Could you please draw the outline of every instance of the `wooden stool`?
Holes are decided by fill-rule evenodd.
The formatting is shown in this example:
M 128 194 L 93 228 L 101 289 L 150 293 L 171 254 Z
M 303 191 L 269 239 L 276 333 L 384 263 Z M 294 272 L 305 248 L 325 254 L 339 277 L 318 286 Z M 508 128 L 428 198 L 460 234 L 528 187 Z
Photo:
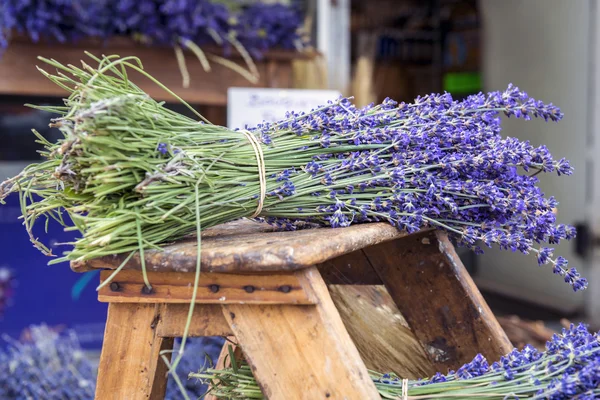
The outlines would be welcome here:
M 407 236 L 386 223 L 363 224 L 339 229 L 310 229 L 292 232 L 274 232 L 270 226 L 249 221 L 239 221 L 207 230 L 202 237 L 202 270 L 190 336 L 234 336 L 267 399 L 380 399 L 366 368 L 371 353 L 363 348 L 362 357 L 348 332 L 359 318 L 349 317 L 343 322 L 326 285 L 384 285 L 420 346 L 420 350 L 434 370 L 446 371 L 471 360 L 478 352 L 492 360 L 511 350 L 512 346 L 469 276 L 444 233 L 430 230 Z M 194 238 L 167 246 L 161 251 L 145 251 L 145 259 L 152 290 L 144 290 L 139 256 L 135 255 L 112 283 L 99 291 L 99 301 L 109 302 L 109 307 L 95 399 L 110 400 L 164 399 L 166 384 L 166 367 L 158 353 L 173 346 L 173 338 L 182 336 L 191 297 L 197 250 Z M 78 272 L 102 267 L 101 280 L 105 280 L 124 258 L 115 255 L 71 266 Z

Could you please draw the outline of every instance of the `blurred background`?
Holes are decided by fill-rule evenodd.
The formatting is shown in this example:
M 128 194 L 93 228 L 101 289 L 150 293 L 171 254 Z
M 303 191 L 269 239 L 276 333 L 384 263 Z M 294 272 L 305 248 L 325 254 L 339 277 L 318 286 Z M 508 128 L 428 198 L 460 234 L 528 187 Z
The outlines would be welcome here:
M 547 145 L 554 155 L 571 160 L 576 172 L 572 177 L 541 176 L 541 188 L 559 200 L 558 221 L 578 226 L 578 239 L 560 245 L 556 252 L 570 260 L 590 282 L 588 290 L 577 294 L 552 274 L 542 273 L 528 257 L 492 250 L 480 257 L 461 251 L 464 263 L 503 325 L 530 341 L 547 333 L 543 327 L 558 328 L 562 319 L 587 321 L 598 330 L 600 321 L 600 163 L 596 157 L 600 155 L 600 10 L 597 0 L 413 0 L 324 0 L 251 2 L 243 1 L 201 1 L 224 6 L 231 13 L 221 17 L 219 24 L 248 24 L 238 37 L 255 61 L 248 63 L 234 45 L 222 46 L 207 39 L 203 49 L 213 56 L 209 73 L 192 53 L 186 51 L 184 68 L 171 45 L 145 41 L 152 32 L 133 32 L 142 4 L 162 1 L 143 1 L 129 10 L 115 6 L 113 12 L 127 14 L 120 33 L 106 33 L 98 26 L 87 30 L 72 24 L 68 2 L 0 0 L 0 145 L 0 180 L 15 174 L 38 157 L 30 130 L 34 128 L 52 140 L 59 134 L 47 127 L 50 115 L 24 107 L 23 103 L 60 104 L 62 93 L 35 70 L 38 54 L 76 64 L 86 50 L 96 54 L 139 55 L 148 71 L 217 124 L 251 124 L 280 117 L 287 108 L 310 108 L 340 94 L 351 95 L 359 106 L 389 98 L 411 102 L 416 96 L 446 90 L 458 98 L 482 91 L 503 90 L 512 82 L 535 98 L 558 105 L 566 116 L 559 124 L 505 121 L 503 134 Z M 19 220 L 18 198 L 9 198 L 8 205 L 0 207 L 0 332 L 18 338 L 29 325 L 45 323 L 53 327 L 75 329 L 84 349 L 99 349 L 107 308 L 96 301 L 97 274 L 75 275 L 66 265 L 46 266 L 48 260 L 33 248 Z M 54 245 L 71 239 L 57 226 L 51 226 L 46 241 Z M 148 82 L 140 84 L 155 98 L 173 100 Z M 94 11 L 94 15 L 111 20 L 110 10 Z M 237 69 L 218 62 L 220 56 L 237 65 Z M 189 75 L 189 84 L 184 88 L 182 70 Z M 230 88 L 270 89 L 249 92 Z M 68 20 L 53 25 L 56 16 Z M 543 320 L 542 325 L 522 322 Z M 9 13 L 22 13 L 17 19 Z M 71 30 L 65 36 L 59 29 Z

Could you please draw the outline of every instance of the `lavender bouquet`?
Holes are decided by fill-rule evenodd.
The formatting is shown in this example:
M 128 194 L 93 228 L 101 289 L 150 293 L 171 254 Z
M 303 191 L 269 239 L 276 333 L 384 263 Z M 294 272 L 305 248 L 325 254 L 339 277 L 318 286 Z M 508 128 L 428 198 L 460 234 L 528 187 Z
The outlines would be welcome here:
M 93 258 L 122 253 L 129 254 L 111 278 L 139 251 L 145 283 L 149 287 L 143 255 L 144 249 L 160 249 L 163 244 L 196 233 L 199 251 L 201 229 L 244 217 L 259 218 L 286 230 L 310 226 L 346 227 L 354 223 L 386 221 L 409 234 L 428 227 L 445 230 L 460 245 L 481 253 L 481 244 L 534 255 L 540 265 L 547 265 L 575 290 L 585 289 L 587 282 L 563 257 L 554 257 L 551 245 L 575 236 L 575 228 L 557 223 L 554 211 L 558 201 L 541 193 L 536 175 L 543 172 L 569 175 L 573 171 L 566 159 L 555 160 L 545 146 L 535 147 L 526 142 L 500 136 L 500 113 L 525 120 L 535 117 L 557 122 L 563 116 L 557 107 L 532 99 L 511 84 L 506 91 L 475 95 L 455 102 L 449 93 L 419 97 L 412 104 L 389 101 L 359 109 L 343 98 L 303 114 L 290 112 L 284 120 L 243 130 L 234 130 L 210 124 L 190 106 L 146 73 L 137 58 L 111 56 L 100 59 L 90 55 L 97 67 L 84 63 L 82 68 L 44 59 L 57 73 L 41 72 L 70 94 L 63 107 L 38 107 L 59 114 L 51 123 L 62 131 L 64 139 L 52 144 L 37 134 L 45 161 L 25 168 L 20 174 L 0 184 L 0 201 L 14 191 L 20 194 L 24 225 L 34 245 L 48 255 L 53 255 L 32 230 L 38 218 L 54 218 L 70 230 L 80 231 L 81 235 L 63 255 L 50 263 L 68 261 L 79 263 Z M 128 69 L 140 72 L 172 94 L 198 116 L 198 121 L 169 110 L 163 103 L 156 102 L 126 77 Z M 195 279 L 197 288 L 201 263 L 198 255 Z
M 555 335 L 546 345 L 546 350 L 542 352 L 528 345 L 521 351 L 516 349 L 491 365 L 480 353 L 469 363 L 445 375 L 438 373 L 430 379 L 422 380 L 402 380 L 393 374 L 383 374 L 372 372 L 371 377 L 380 394 L 382 399 L 459 399 L 472 398 L 496 400 L 517 399 L 545 399 L 554 400 L 573 399 L 584 400 L 600 398 L 600 337 L 598 333 L 590 333 L 583 324 L 563 330 L 562 335 Z M 190 373 L 190 377 L 201 379 L 212 385 L 211 393 L 221 399 L 235 400 L 264 398 L 249 366 L 243 364 L 234 368 L 221 370 L 209 369 L 196 373 Z M 403 398 L 403 394 L 404 385 L 408 386 L 407 395 Z
M 83 234 L 63 256 L 52 262 L 77 261 L 157 247 L 202 229 L 243 217 L 258 217 L 287 230 L 303 225 L 342 227 L 355 223 L 386 221 L 409 233 L 430 227 L 446 230 L 457 243 L 481 253 L 480 244 L 534 255 L 541 266 L 547 264 L 575 290 L 584 289 L 587 281 L 543 243 L 555 244 L 575 236 L 575 228 L 557 223 L 553 211 L 558 201 L 541 193 L 536 175 L 545 171 L 569 176 L 573 171 L 566 159 L 555 160 L 545 146 L 535 147 L 526 142 L 500 136 L 500 113 L 526 120 L 535 117 L 557 122 L 563 116 L 557 107 L 532 99 L 511 84 L 506 91 L 475 95 L 455 102 L 449 93 L 419 97 L 413 104 L 400 104 L 388 99 L 379 105 L 357 109 L 345 98 L 305 113 L 290 113 L 285 120 L 272 124 L 264 123 L 250 130 L 237 131 L 210 124 L 198 113 L 199 121 L 176 113 L 150 98 L 127 78 L 126 67 L 144 72 L 137 58 L 98 58 L 98 68 L 65 66 L 53 60 L 43 60 L 58 70 L 57 75 L 42 73 L 69 92 L 64 107 L 40 107 L 60 115 L 51 123 L 62 131 L 65 139 L 50 144 L 38 135 L 46 161 L 27 167 L 21 174 L 0 184 L 0 200 L 12 192 L 21 193 L 24 223 L 35 245 L 50 256 L 50 250 L 34 236 L 32 229 L 38 217 L 52 218 Z M 63 218 L 65 210 L 73 224 Z

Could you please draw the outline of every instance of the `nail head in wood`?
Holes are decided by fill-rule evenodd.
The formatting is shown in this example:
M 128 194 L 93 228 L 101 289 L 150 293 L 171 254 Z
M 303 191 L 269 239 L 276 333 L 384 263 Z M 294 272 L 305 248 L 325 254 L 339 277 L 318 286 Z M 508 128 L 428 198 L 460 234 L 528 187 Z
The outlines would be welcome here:
M 220 286 L 216 284 L 211 284 L 210 286 L 209 284 L 209 289 L 212 293 L 216 293 L 219 292 L 220 288 Z
M 113 281 L 110 285 L 110 287 L 111 291 L 116 292 L 120 290 L 121 288 L 119 284 L 120 283 L 114 282 Z
M 197 304 L 297 304 L 315 304 L 317 300 L 311 287 L 294 273 L 286 272 L 273 275 L 224 274 L 207 272 L 202 274 L 198 283 Z M 195 273 L 155 272 L 149 272 L 147 277 L 152 284 L 152 292 L 148 294 L 141 291 L 145 285 L 142 273 L 138 271 L 126 270 L 120 272 L 120 277 L 118 281 L 120 288 L 117 292 L 110 290 L 110 283 L 100 289 L 98 297 L 101 302 L 134 303 L 184 303 L 189 305 L 193 294 Z M 101 271 L 101 283 L 110 277 L 111 271 Z M 280 288 L 287 285 L 292 289 L 289 293 L 282 292 Z M 211 285 L 215 285 L 219 288 L 217 293 Z
M 289 293 L 291 290 L 291 286 L 287 285 L 284 285 L 280 287 L 279 290 L 284 293 Z
M 141 293 L 147 295 L 153 294 L 154 292 L 153 288 L 148 286 L 144 285 L 141 290 Z

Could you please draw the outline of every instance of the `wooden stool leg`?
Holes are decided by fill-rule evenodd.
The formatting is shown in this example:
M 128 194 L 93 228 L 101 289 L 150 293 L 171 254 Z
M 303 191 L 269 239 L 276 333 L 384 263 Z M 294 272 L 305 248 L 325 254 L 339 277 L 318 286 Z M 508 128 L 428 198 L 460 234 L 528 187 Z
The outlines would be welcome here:
M 356 348 L 349 336 L 327 290 L 326 285 L 315 267 L 298 272 L 302 279 L 306 279 L 313 288 L 318 300 L 317 305 L 223 305 L 224 315 L 237 339 L 265 397 L 270 400 L 314 400 L 321 399 L 340 400 L 344 399 L 379 400 L 380 397 Z
M 103 346 L 99 366 L 95 400 L 112 400 L 116 399 L 131 400 L 163 400 L 165 395 L 167 380 L 167 366 L 159 356 L 161 350 L 172 349 L 174 339 L 159 337 L 156 333 L 156 326 L 161 304 L 110 303 L 109 307 Z
M 513 347 L 461 262 L 446 234 L 440 231 L 430 231 L 411 236 L 412 240 L 405 239 L 384 243 L 364 249 L 364 253 L 392 296 L 401 313 L 415 333 L 437 370 L 444 373 L 448 369 L 455 369 L 470 361 L 477 353 L 481 353 L 491 361 L 495 361 L 502 355 L 511 351 Z

